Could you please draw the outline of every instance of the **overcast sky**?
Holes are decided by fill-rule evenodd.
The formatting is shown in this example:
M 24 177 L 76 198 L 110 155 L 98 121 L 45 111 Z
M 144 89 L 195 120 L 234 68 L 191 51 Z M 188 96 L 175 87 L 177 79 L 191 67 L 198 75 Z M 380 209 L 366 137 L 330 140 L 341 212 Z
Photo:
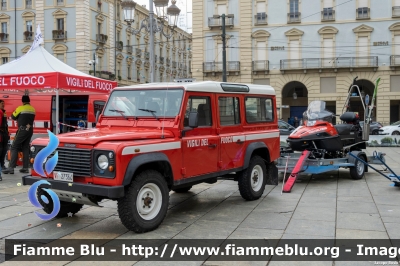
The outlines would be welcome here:
M 177 0 L 177 1 L 176 5 L 181 9 L 179 22 L 178 26 L 183 29 L 191 33 L 192 31 L 192 0 Z M 141 5 L 146 5 L 146 8 L 149 9 L 149 0 L 133 0 L 137 3 Z M 171 0 L 170 0 L 168 6 L 172 4 Z

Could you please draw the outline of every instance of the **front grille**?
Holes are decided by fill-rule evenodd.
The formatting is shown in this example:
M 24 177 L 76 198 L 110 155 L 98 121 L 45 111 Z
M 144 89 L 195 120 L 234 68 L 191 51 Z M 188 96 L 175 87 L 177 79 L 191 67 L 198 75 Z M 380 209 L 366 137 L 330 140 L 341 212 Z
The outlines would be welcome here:
M 79 177 L 83 177 L 92 176 L 91 165 L 91 150 L 85 149 L 74 149 L 58 148 L 58 162 L 54 170 L 55 171 L 68 172 L 72 172 L 75 176 Z

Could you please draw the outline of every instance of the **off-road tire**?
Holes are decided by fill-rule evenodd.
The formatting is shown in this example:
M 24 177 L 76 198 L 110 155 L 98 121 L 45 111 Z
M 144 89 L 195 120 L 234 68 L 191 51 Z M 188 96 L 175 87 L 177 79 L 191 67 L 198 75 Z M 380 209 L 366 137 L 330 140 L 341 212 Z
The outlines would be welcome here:
M 172 190 L 176 193 L 186 193 L 193 187 L 191 186 L 187 186 L 189 187 L 185 187 L 174 189 Z
M 392 132 L 392 135 L 400 135 L 400 132 L 399 131 L 396 131 Z
M 248 168 L 247 168 L 241 172 L 241 175 L 238 181 L 239 190 L 242 197 L 243 198 L 250 201 L 259 199 L 263 193 L 265 189 L 266 180 L 266 176 L 267 172 L 264 160 L 259 156 L 253 156 L 250 161 Z M 253 177 L 257 177 L 257 181 L 254 180 Z
M 357 160 L 355 162 L 355 167 L 349 167 L 350 171 L 350 175 L 354 180 L 358 180 L 363 178 L 364 176 L 365 170 L 365 166 L 361 161 Z M 363 155 L 358 154 L 357 157 L 365 161 L 367 161 L 366 160 Z
M 144 233 L 156 229 L 163 221 L 167 212 L 169 199 L 169 189 L 166 181 L 164 177 L 160 172 L 153 170 L 145 170 L 137 175 L 133 180 L 130 185 L 125 188 L 125 196 L 119 199 L 118 200 L 118 213 L 122 223 L 127 229 L 139 233 Z M 145 198 L 137 198 L 143 193 L 147 193 L 144 191 L 149 191 L 146 198 L 153 197 L 154 202 L 146 203 L 148 204 L 149 212 L 153 212 L 156 217 L 149 219 L 144 219 L 138 209 L 147 209 L 137 206 L 137 202 L 144 202 Z M 160 208 L 157 212 L 158 206 L 160 206 Z M 153 203 L 153 207 L 149 207 L 152 205 Z
M 70 202 L 60 201 L 60 210 L 58 214 L 55 216 L 58 218 L 67 217 L 69 212 L 70 213 L 75 214 L 79 212 L 83 206 L 83 204 L 81 204 Z M 49 214 L 51 213 L 54 207 L 53 201 L 52 200 L 49 194 L 44 190 L 40 188 L 38 188 L 37 193 L 37 197 L 39 202 L 43 207 L 43 211 Z M 41 198 L 42 194 L 43 195 L 50 201 L 46 204 Z

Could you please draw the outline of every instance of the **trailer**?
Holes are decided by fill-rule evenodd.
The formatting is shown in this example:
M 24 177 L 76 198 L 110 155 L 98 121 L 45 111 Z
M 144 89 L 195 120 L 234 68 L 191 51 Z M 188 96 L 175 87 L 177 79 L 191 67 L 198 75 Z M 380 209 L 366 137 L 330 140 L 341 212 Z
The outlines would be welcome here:
M 340 168 L 345 168 L 350 170 L 350 176 L 354 179 L 363 179 L 365 172 L 368 172 L 368 168 L 371 164 L 382 165 L 386 166 L 388 168 L 385 162 L 384 153 L 376 153 L 372 156 L 367 156 L 364 151 L 350 151 L 342 158 L 317 158 L 320 156 L 314 156 L 313 151 L 293 152 L 289 149 L 282 148 L 281 151 L 281 155 L 277 162 L 278 173 L 284 173 L 284 179 L 283 192 L 290 192 L 299 174 L 320 174 L 336 170 Z M 286 173 L 291 173 L 287 180 L 285 180 L 286 176 Z M 380 171 L 373 168 L 376 171 Z

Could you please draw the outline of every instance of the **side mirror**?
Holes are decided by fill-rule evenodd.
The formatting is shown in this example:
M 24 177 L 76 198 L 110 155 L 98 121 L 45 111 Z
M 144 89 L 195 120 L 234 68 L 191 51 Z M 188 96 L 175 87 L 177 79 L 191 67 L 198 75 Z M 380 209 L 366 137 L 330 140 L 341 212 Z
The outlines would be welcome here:
M 97 110 L 95 118 L 95 123 L 99 122 L 98 121 L 99 116 L 100 114 L 100 110 Z
M 196 112 L 190 112 L 189 115 L 188 123 L 189 127 L 193 128 L 197 128 L 198 126 L 198 113 Z

